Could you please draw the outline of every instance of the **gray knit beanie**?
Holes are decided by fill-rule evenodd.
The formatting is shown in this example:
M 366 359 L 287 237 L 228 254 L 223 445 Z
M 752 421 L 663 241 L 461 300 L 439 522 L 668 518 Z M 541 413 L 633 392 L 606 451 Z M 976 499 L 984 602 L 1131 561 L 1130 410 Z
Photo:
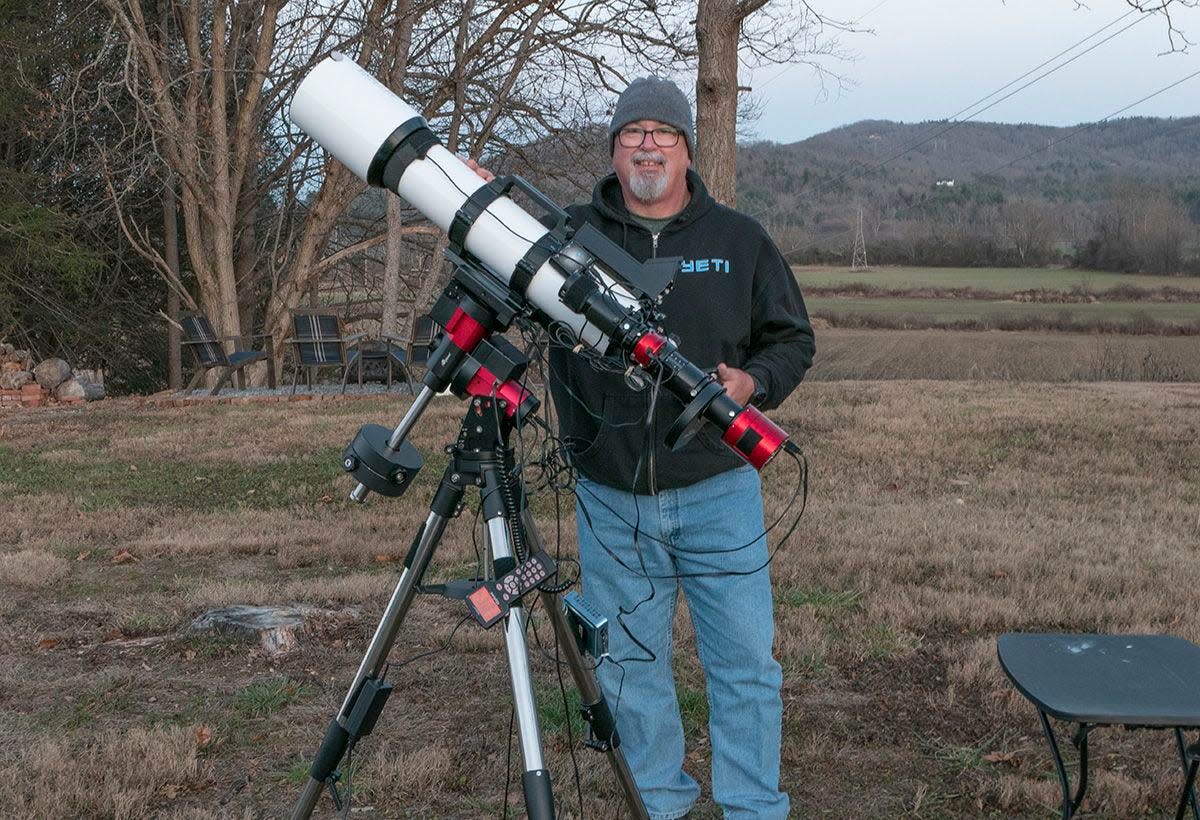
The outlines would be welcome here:
M 682 131 L 690 157 L 695 155 L 695 140 L 691 106 L 687 98 L 675 83 L 669 80 L 656 77 L 643 77 L 634 79 L 618 99 L 609 128 L 610 154 L 615 150 L 615 137 L 620 129 L 630 123 L 645 119 L 658 121 Z

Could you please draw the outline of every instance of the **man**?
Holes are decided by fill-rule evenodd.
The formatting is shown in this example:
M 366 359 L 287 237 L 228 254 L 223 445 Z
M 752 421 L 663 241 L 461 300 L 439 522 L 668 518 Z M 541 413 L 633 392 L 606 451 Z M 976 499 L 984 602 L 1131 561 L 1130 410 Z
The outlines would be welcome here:
M 728 818 L 786 818 L 790 802 L 779 786 L 782 711 L 780 667 L 772 655 L 774 626 L 759 475 L 723 444 L 711 424 L 687 446 L 673 453 L 663 443 L 664 434 L 685 407 L 664 391 L 633 391 L 620 373 L 601 372 L 567 349 L 551 348 L 551 387 L 560 419 L 560 433 L 577 471 L 577 526 L 585 596 L 610 622 L 610 657 L 596 670 L 616 717 L 624 751 L 650 815 L 657 820 L 686 816 L 701 790 L 684 769 L 684 739 L 672 668 L 672 623 L 680 587 L 685 595 L 706 680 L 712 757 L 712 794 Z M 799 288 L 780 253 L 758 222 L 714 202 L 691 166 L 695 145 L 690 104 L 675 84 L 656 77 L 634 80 L 618 100 L 609 129 L 613 173 L 596 184 L 591 204 L 569 207 L 573 224 L 591 223 L 641 261 L 653 256 L 682 256 L 682 270 L 663 302 L 666 331 L 679 337 L 681 353 L 699 366 L 711 368 L 734 400 L 768 409 L 778 406 L 799 383 L 813 358 L 813 335 Z

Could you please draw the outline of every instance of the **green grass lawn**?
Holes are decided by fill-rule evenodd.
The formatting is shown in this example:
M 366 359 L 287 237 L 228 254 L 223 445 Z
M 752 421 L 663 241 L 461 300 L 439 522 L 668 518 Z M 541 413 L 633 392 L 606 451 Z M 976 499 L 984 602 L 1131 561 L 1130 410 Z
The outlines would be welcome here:
M 1034 303 L 965 299 L 859 298 L 847 297 L 808 297 L 806 301 L 810 313 L 815 316 L 833 319 L 839 316 L 871 316 L 883 318 L 893 322 L 910 318 L 924 327 L 952 325 L 956 323 L 994 321 L 1006 319 L 1043 319 L 1049 324 L 1090 325 L 1104 323 L 1131 323 L 1147 318 L 1160 325 L 1189 326 L 1200 320 L 1200 306 L 1195 303 L 1129 302 L 1061 303 Z
M 858 283 L 889 289 L 934 288 L 971 288 L 1001 292 L 1013 292 L 1032 289 L 1043 289 L 1068 291 L 1078 287 L 1097 292 L 1120 286 L 1131 286 L 1147 289 L 1169 287 L 1200 292 L 1200 277 L 1151 276 L 1057 268 L 939 268 L 890 266 L 855 272 L 845 268 L 792 266 L 801 286 L 834 287 Z

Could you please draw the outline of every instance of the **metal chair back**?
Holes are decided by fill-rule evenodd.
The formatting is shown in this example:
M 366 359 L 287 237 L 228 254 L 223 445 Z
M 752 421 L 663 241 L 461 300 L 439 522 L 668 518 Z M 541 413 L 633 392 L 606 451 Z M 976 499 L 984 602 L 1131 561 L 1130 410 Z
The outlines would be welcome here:
M 228 366 L 229 362 L 226 352 L 219 338 L 214 331 L 207 317 L 198 314 L 182 317 L 182 323 L 190 346 L 195 354 L 200 365 L 205 368 L 220 366 Z
M 346 350 L 339 316 L 331 313 L 297 311 L 292 313 L 295 348 L 301 364 L 307 366 L 334 365 L 346 365 Z

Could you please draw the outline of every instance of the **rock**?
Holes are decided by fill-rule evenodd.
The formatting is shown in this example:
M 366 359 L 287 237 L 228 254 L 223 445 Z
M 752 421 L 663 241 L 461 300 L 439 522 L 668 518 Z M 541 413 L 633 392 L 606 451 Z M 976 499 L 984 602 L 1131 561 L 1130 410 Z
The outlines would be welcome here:
M 73 378 L 69 378 L 58 385 L 54 390 L 54 394 L 56 399 L 61 402 L 65 402 L 73 400 L 82 400 L 86 398 L 86 391 L 84 385 L 77 379 Z
M 43 360 L 33 371 L 34 377 L 41 386 L 48 389 L 54 389 L 71 377 L 71 368 L 64 360 L 56 358 Z
M 298 647 L 298 636 L 310 631 L 321 622 L 356 620 L 359 612 L 352 609 L 333 611 L 302 604 L 288 606 L 259 606 L 237 605 L 207 611 L 193 621 L 189 629 L 199 632 L 211 632 L 230 637 L 257 640 L 267 655 L 276 656 L 292 651 Z
M 106 391 L 103 385 L 81 379 L 80 380 L 84 389 L 85 397 L 86 401 L 93 401 L 103 399 L 106 395 Z
M 17 371 L 13 372 L 6 372 L 0 375 L 0 389 L 13 390 L 18 390 L 30 382 L 33 378 L 32 374 L 27 371 Z

